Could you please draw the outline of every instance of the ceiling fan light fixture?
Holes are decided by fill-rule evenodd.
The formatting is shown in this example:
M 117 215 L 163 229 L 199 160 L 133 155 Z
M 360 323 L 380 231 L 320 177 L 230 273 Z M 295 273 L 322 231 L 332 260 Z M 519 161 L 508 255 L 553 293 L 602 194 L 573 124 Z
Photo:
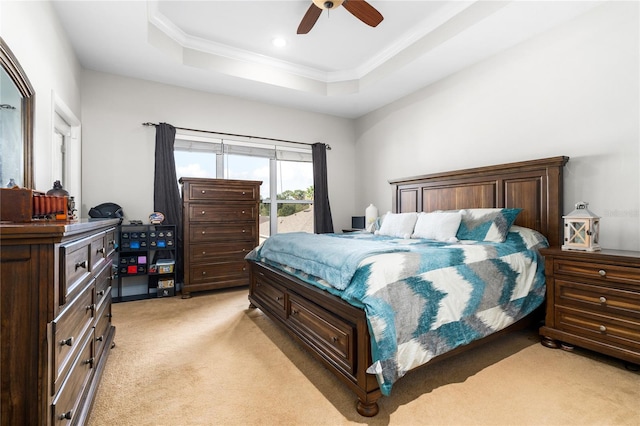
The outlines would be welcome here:
M 343 0 L 334 0 L 330 1 L 324 0 L 312 0 L 315 5 L 319 8 L 325 10 L 329 10 L 334 9 L 340 6 L 345 1 Z

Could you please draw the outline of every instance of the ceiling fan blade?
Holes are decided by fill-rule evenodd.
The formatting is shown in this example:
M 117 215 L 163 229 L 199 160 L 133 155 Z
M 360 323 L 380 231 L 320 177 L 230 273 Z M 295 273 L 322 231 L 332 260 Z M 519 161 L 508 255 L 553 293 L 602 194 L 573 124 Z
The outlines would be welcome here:
M 318 8 L 315 4 L 312 3 L 302 19 L 297 30 L 297 34 L 306 34 L 312 29 L 322 12 L 322 9 Z
M 364 0 L 344 0 L 343 6 L 352 14 L 357 18 L 366 24 L 370 26 L 375 27 L 384 19 L 382 15 L 372 6 Z

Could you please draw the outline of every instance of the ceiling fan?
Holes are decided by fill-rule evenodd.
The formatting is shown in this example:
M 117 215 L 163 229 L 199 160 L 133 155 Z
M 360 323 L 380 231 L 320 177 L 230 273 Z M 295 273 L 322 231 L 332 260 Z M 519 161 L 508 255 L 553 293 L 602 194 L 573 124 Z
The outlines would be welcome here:
M 322 10 L 332 10 L 338 8 L 341 4 L 354 16 L 369 26 L 375 27 L 383 20 L 383 16 L 372 6 L 364 0 L 335 0 L 331 1 L 319 0 L 312 0 L 312 3 L 301 21 L 297 30 L 297 34 L 306 34 L 312 29 L 322 12 Z

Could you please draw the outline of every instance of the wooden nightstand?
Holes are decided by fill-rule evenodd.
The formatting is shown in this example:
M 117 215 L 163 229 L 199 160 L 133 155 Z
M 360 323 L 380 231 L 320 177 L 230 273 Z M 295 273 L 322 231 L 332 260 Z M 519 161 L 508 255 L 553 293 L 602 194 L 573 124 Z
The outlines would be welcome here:
M 564 251 L 559 248 L 550 248 L 539 251 L 545 258 L 545 269 L 547 290 L 546 313 L 545 325 L 539 329 L 543 345 L 554 348 L 558 347 L 562 343 L 581 347 L 619 358 L 632 363 L 640 364 L 640 252 L 613 250 L 604 250 L 596 252 Z

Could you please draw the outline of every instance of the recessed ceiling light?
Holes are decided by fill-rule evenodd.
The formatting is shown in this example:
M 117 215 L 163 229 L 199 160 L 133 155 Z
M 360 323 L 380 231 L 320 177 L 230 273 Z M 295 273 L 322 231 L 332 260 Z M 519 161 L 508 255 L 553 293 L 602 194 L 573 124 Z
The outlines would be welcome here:
M 280 37 L 277 37 L 272 40 L 272 44 L 276 47 L 280 48 L 286 46 L 287 43 L 285 39 Z

